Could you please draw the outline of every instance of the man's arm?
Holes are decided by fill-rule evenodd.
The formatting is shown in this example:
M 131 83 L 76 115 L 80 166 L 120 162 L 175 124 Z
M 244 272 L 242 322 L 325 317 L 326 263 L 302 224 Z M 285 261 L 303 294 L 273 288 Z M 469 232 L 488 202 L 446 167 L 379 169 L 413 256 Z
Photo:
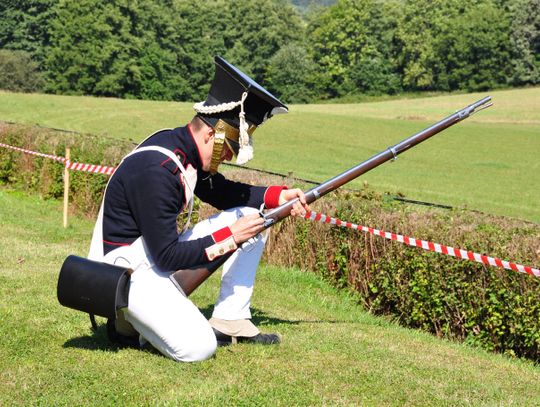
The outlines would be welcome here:
M 199 170 L 197 186 L 195 190 L 196 195 L 203 201 L 218 209 L 223 210 L 235 207 L 244 206 L 252 207 L 258 209 L 264 203 L 266 208 L 274 208 L 279 206 L 279 198 L 282 191 L 288 187 L 284 186 L 272 186 L 268 187 L 254 186 L 239 182 L 228 180 L 220 173 L 208 178 L 208 173 Z
M 209 262 L 207 249 L 231 236 L 230 230 L 220 230 L 203 238 L 186 241 L 178 241 L 178 235 L 176 219 L 185 203 L 183 186 L 176 175 L 172 174 L 160 166 L 151 166 L 138 170 L 125 180 L 125 188 L 127 197 L 132 215 L 151 255 L 157 266 L 164 270 L 175 270 Z

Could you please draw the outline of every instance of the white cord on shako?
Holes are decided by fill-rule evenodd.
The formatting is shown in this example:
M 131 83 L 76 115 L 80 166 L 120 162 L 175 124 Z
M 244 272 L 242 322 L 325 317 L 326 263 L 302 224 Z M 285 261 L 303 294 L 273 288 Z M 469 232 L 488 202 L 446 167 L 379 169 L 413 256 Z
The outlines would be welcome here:
M 238 152 L 236 163 L 240 165 L 245 163 L 253 158 L 253 151 L 252 140 L 248 133 L 248 129 L 249 127 L 245 119 L 244 102 L 248 95 L 248 92 L 244 92 L 240 101 L 224 103 L 210 106 L 204 106 L 204 102 L 196 103 L 193 107 L 197 113 L 206 114 L 214 114 L 232 110 L 239 106 L 240 106 L 239 120 L 240 124 L 239 129 L 239 154 Z

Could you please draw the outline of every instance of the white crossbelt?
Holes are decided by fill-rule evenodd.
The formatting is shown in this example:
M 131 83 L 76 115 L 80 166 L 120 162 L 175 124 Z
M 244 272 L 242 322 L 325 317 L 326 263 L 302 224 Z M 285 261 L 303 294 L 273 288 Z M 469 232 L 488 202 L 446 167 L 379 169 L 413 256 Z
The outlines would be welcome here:
M 171 151 L 165 148 L 158 146 L 145 146 L 134 150 L 124 157 L 118 167 L 129 157 L 140 152 L 151 151 L 157 151 L 169 157 L 178 167 L 182 173 L 185 185 L 189 190 L 189 204 L 188 217 L 183 229 L 184 232 L 188 228 L 193 208 L 194 194 L 194 186 L 189 183 L 190 179 L 184 167 L 181 163 L 176 155 Z M 104 256 L 103 243 L 103 209 L 105 197 L 110 180 L 107 184 L 96 222 L 94 229 L 88 257 L 89 259 L 101 262 Z

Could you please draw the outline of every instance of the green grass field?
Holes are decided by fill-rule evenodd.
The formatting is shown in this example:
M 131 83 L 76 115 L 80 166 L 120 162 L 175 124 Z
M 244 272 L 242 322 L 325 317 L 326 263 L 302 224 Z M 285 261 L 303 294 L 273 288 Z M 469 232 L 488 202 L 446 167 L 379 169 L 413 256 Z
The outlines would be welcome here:
M 108 343 L 102 325 L 96 334 L 91 333 L 87 315 L 60 306 L 56 299 L 56 283 L 60 265 L 67 254 L 85 255 L 91 233 L 91 221 L 72 217 L 70 228 L 63 229 L 60 204 L 0 188 L 0 339 L 0 406 L 146 405 L 227 406 L 409 405 L 414 406 L 531 406 L 540 404 L 540 367 L 530 362 L 513 359 L 436 338 L 424 333 L 405 329 L 383 319 L 370 316 L 349 296 L 330 287 L 313 275 L 296 270 L 262 266 L 259 272 L 253 302 L 254 318 L 265 331 L 279 332 L 283 337 L 282 345 L 270 347 L 243 345 L 219 349 L 214 358 L 198 364 L 178 364 L 152 352 L 115 348 Z M 206 312 L 210 311 L 217 292 L 218 277 L 214 276 L 193 295 L 194 302 Z
M 540 164 L 538 158 L 540 147 L 540 87 L 492 92 L 494 106 L 469 118 L 400 156 L 395 163 L 386 163 L 349 185 L 358 189 L 366 182 L 378 191 L 404 195 L 408 198 L 468 208 L 532 221 L 540 223 Z M 255 157 L 250 166 L 322 182 L 364 160 L 486 95 L 481 93 L 452 95 L 355 104 L 291 105 L 289 114 L 275 117 L 255 133 Z M 148 134 L 157 129 L 185 124 L 193 114 L 191 103 L 158 102 L 85 97 L 0 93 L 0 120 L 30 123 L 140 141 Z

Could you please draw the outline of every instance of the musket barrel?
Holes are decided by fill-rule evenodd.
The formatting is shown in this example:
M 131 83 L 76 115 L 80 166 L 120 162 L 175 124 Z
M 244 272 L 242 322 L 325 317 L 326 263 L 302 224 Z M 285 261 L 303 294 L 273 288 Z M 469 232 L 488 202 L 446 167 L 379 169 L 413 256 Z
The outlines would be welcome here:
M 396 159 L 396 156 L 409 149 L 451 126 L 467 118 L 477 110 L 481 110 L 492 105 L 490 95 L 476 102 L 443 119 L 431 126 L 413 135 L 377 154 L 357 165 L 311 189 L 305 192 L 308 205 L 323 196 L 387 161 Z M 268 227 L 288 216 L 292 207 L 299 199 L 295 199 L 267 212 L 264 216 L 265 221 L 264 226 Z

